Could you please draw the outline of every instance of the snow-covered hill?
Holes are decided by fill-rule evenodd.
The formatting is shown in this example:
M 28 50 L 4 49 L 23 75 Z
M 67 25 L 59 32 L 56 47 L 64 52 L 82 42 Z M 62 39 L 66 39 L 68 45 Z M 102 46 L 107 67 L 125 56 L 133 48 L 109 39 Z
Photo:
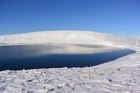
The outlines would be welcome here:
M 109 46 L 122 47 L 129 48 L 138 49 L 140 45 L 140 40 L 138 39 L 133 38 L 129 37 L 124 37 L 118 36 L 107 34 L 99 33 L 91 31 L 71 31 L 67 30 L 69 31 L 49 31 L 37 32 L 21 34 L 9 35 L 4 35 L 0 36 L 0 45 L 13 45 L 26 44 L 30 44 L 51 43 L 72 44 L 78 44 L 95 45 L 102 45 Z
M 117 59 L 117 60 L 96 66 L 91 67 L 79 68 L 62 68 L 40 69 L 25 70 L 17 71 L 0 71 L 0 93 L 140 93 L 140 52 L 137 52 L 137 53 L 129 55 L 125 57 Z M 50 32 L 39 32 L 22 34 L 12 35 L 8 35 L 0 36 L 0 46 L 9 45 L 31 44 L 43 44 L 49 43 L 70 44 L 76 44 L 97 45 L 102 45 L 109 46 L 126 48 L 130 48 L 139 51 L 140 49 L 140 38 L 138 37 L 123 37 L 106 34 L 94 32 L 78 31 L 54 31 Z

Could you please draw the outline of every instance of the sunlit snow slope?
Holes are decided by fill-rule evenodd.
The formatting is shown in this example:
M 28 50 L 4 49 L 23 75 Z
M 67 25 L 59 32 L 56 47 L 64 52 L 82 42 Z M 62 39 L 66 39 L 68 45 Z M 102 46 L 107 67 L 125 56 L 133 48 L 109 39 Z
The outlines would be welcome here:
M 124 37 L 118 36 L 107 34 L 99 33 L 91 31 L 71 31 L 67 30 L 69 31 L 49 31 L 37 32 L 21 34 L 9 35 L 1 35 L 0 38 L 0 45 L 12 45 L 29 44 L 36 44 L 53 43 L 70 44 L 81 44 L 96 45 L 94 44 L 109 46 L 122 47 L 129 48 L 138 49 L 140 45 L 140 40 L 135 38 L 128 37 Z

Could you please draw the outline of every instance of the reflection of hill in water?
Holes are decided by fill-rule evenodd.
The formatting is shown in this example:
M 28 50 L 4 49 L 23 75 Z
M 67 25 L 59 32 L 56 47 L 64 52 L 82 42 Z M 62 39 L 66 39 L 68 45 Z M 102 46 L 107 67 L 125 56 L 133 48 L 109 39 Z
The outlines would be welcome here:
M 51 54 L 92 54 L 96 53 L 109 51 L 116 50 L 119 48 L 110 47 L 95 45 L 90 45 L 74 44 L 76 45 L 68 44 L 63 45 L 59 44 L 45 44 L 43 45 L 26 45 L 10 46 L 1 46 L 0 49 L 0 59 L 18 58 L 20 58 L 29 57 L 27 58 L 34 56 L 46 55 L 46 54 L 50 55 Z
M 24 69 L 35 68 L 41 68 L 60 67 L 78 67 L 91 66 L 114 60 L 115 59 L 135 52 L 136 51 L 125 49 L 121 49 L 110 47 L 94 45 L 74 45 L 66 44 L 67 45 L 52 44 L 44 45 L 46 44 L 42 45 L 28 45 L 10 46 L 1 46 L 0 49 L 0 64 L 1 70 L 4 69 L 21 69 L 26 68 Z

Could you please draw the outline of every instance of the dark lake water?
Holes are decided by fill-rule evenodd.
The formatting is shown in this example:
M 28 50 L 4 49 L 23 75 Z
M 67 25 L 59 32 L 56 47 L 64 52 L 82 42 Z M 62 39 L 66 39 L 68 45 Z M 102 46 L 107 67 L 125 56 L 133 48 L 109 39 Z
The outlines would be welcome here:
M 1 46 L 0 49 L 0 70 L 17 70 L 26 69 L 43 68 L 50 68 L 67 67 L 83 67 L 92 66 L 100 64 L 114 60 L 121 57 L 125 56 L 129 54 L 135 53 L 136 51 L 128 49 L 112 50 L 114 51 L 99 53 L 91 54 L 93 53 L 87 54 L 89 53 L 79 54 L 75 53 L 71 54 L 63 53 L 65 54 L 54 53 L 55 51 L 60 49 L 63 50 L 63 47 L 57 46 L 27 46 L 23 45 L 25 46 Z M 92 48 L 91 45 L 90 48 Z M 85 45 L 84 47 L 86 47 Z

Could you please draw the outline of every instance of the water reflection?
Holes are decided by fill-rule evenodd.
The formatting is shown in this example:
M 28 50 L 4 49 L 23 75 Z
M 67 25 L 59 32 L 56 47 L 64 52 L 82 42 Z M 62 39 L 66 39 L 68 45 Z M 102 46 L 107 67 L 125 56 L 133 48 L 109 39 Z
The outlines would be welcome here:
M 111 61 L 118 58 L 135 52 L 135 51 L 127 49 L 120 49 L 109 47 L 102 46 L 86 45 L 61 45 L 50 44 L 46 45 L 29 45 L 11 46 L 1 46 L 0 49 L 0 70 L 11 69 L 25 69 L 38 68 L 42 68 L 61 67 L 79 67 L 92 66 L 106 62 Z

